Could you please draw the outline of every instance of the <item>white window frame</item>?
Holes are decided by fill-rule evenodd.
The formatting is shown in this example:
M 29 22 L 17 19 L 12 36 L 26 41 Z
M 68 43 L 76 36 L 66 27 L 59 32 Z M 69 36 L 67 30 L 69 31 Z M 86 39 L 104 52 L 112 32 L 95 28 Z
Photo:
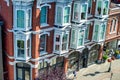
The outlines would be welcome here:
M 108 34 L 116 33 L 116 31 L 118 23 L 118 19 L 117 18 L 113 18 L 111 21 L 110 29 L 110 33 Z M 115 30 L 113 30 L 114 28 L 115 26 Z
M 97 21 L 93 22 L 95 23 L 94 26 L 93 32 L 92 41 L 99 42 L 106 40 L 105 39 L 106 31 L 107 23 L 106 22 L 102 22 L 102 23 Z M 104 38 L 103 39 L 99 39 L 100 30 L 99 29 L 102 25 L 106 25 L 105 26 Z M 98 33 L 97 40 L 94 40 L 95 27 L 97 23 L 98 26 L 99 25 L 98 29 Z
M 70 47 L 76 49 L 84 47 L 84 42 L 85 38 L 84 40 L 85 34 L 84 36 L 85 32 L 85 29 L 79 28 L 72 28 L 72 30 L 75 30 L 75 41 L 73 45 L 72 42 L 73 44 L 72 39 L 72 32 L 71 35 Z M 79 46 L 78 47 L 79 35 L 79 31 L 80 31 L 83 30 L 83 45 Z
M 14 7 L 13 10 L 13 16 L 14 14 L 13 19 L 13 26 L 14 30 L 21 30 L 26 31 L 32 29 L 32 6 L 29 6 L 17 5 L 12 6 Z M 24 12 L 24 28 L 18 28 L 17 25 L 17 11 L 19 10 L 23 10 Z M 31 13 L 30 16 L 30 26 L 27 26 L 28 13 L 29 9 Z
M 51 5 L 46 3 L 47 4 L 43 4 L 39 6 L 41 7 L 39 8 L 41 12 L 41 8 L 44 7 L 48 7 L 47 10 L 47 16 L 49 15 L 48 11 L 49 11 L 50 8 L 51 10 Z M 47 18 L 46 21 L 48 22 L 44 23 L 41 24 L 41 21 L 40 23 L 40 27 L 45 27 L 49 26 L 48 21 L 48 19 L 50 18 L 46 17 Z M 39 17 L 39 19 L 40 19 L 40 18 Z
M 78 5 L 78 8 L 80 8 L 78 9 L 79 11 L 78 11 L 78 20 L 76 20 L 74 19 L 74 10 L 73 10 L 73 17 L 72 17 L 72 21 L 80 23 L 79 22 L 83 22 L 87 20 L 87 15 L 88 15 L 87 13 L 88 13 L 88 3 L 81 3 L 81 4 L 77 2 L 74 3 L 73 8 L 73 9 L 75 4 L 77 4 Z M 81 13 L 83 12 L 81 10 L 82 10 L 82 5 L 86 5 L 87 7 L 86 7 L 86 14 L 85 14 L 85 19 L 82 20 L 81 18 Z M 79 9 L 80 9 L 80 10 Z
M 67 30 L 62 31 L 60 30 L 55 30 L 54 37 L 54 47 L 53 52 L 57 54 L 62 54 L 68 52 L 68 48 L 69 38 L 69 31 Z M 67 34 L 67 41 L 66 50 L 62 50 L 62 41 L 64 33 Z M 56 35 L 59 35 L 60 37 L 60 41 L 58 42 L 56 42 Z M 59 50 L 56 50 L 56 44 L 60 45 L 59 46 Z
M 47 49 L 46 51 L 47 45 L 46 47 L 47 41 L 47 34 L 43 34 L 41 35 L 40 34 L 40 39 L 41 41 L 41 36 L 43 35 L 45 35 L 45 51 L 40 51 L 40 56 L 47 54 L 48 54 Z M 41 43 L 40 42 L 40 44 L 41 44 Z M 40 45 L 40 47 L 41 47 L 41 46 Z
M 70 25 L 71 15 L 71 5 L 69 5 L 65 6 L 60 4 L 56 4 L 56 9 L 55 13 L 56 11 L 55 20 L 55 25 L 66 26 L 66 25 Z M 65 14 L 64 16 L 64 11 L 66 7 L 69 7 L 70 9 L 69 18 L 69 22 L 68 23 L 64 23 L 64 18 Z M 57 21 L 58 16 L 57 18 L 57 10 L 58 12 L 57 8 L 60 7 L 62 10 L 62 16 L 61 14 L 62 20 L 60 25 Z
M 88 14 L 88 17 L 92 17 L 92 7 L 93 3 L 92 0 L 91 1 L 90 13 L 86 13 Z M 88 4 L 88 10 L 89 10 L 89 2 Z M 88 12 L 88 11 L 87 11 L 87 12 Z
M 109 7 L 110 1 L 108 0 L 97 0 L 96 3 L 95 16 L 98 17 L 108 17 Z M 107 14 L 105 15 L 103 15 L 103 8 L 105 7 L 101 5 L 101 11 L 100 16 L 97 11 L 98 1 L 101 1 L 103 3 L 100 3 L 104 5 L 105 1 L 108 1 L 108 7 Z
M 14 53 L 15 53 L 17 54 L 14 54 L 15 59 L 20 60 L 27 60 L 31 58 L 31 39 L 31 35 L 26 34 L 28 35 L 20 34 L 14 34 L 14 43 L 15 41 L 14 46 Z M 17 49 L 18 51 L 17 45 L 17 41 L 19 40 L 23 40 L 24 42 L 24 57 L 18 57 L 17 53 L 18 54 L 18 53 Z M 29 56 L 27 56 L 27 40 L 30 40 L 30 44 L 29 45 L 30 47 L 29 52 Z

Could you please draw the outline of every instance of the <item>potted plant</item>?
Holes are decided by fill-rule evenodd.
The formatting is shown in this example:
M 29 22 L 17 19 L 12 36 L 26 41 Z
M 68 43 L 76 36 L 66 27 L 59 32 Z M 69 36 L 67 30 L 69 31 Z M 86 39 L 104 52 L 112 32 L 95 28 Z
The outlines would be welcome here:
M 119 50 L 115 50 L 115 57 L 118 59 L 120 59 L 120 51 Z
M 108 56 L 109 55 L 105 54 L 103 56 L 103 62 L 105 62 L 107 60 Z

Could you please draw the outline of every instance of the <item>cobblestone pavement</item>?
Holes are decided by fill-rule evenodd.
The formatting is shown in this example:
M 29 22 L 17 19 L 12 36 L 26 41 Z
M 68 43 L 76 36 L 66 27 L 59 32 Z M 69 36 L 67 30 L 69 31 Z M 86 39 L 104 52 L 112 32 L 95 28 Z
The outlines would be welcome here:
M 75 78 L 74 79 L 73 75 L 70 75 L 68 80 L 120 80 L 120 59 L 118 59 L 113 61 L 112 60 L 111 72 L 107 72 L 110 64 L 109 62 L 106 62 L 102 64 L 94 64 L 88 67 L 89 68 L 84 68 L 77 72 L 77 77 Z

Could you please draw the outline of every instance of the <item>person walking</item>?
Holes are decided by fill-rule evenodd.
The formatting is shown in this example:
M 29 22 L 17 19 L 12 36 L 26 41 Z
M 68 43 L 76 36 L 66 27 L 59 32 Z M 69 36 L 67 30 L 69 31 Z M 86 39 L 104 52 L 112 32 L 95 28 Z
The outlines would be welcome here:
M 76 70 L 73 71 L 74 79 L 76 78 Z

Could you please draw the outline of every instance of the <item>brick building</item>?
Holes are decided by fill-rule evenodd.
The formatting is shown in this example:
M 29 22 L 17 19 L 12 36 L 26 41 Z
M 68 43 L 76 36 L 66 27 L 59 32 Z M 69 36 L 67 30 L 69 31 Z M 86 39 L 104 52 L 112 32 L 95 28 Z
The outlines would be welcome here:
M 3 66 L 5 66 L 5 70 L 6 74 L 3 75 L 7 76 L 9 77 L 5 77 L 5 80 L 33 80 L 38 77 L 37 76 L 39 72 L 40 71 L 45 70 L 48 66 L 57 67 L 55 66 L 63 67 L 68 76 L 70 74 L 75 70 L 78 70 L 92 64 L 96 62 L 100 63 L 102 58 L 102 52 L 103 46 L 105 42 L 105 35 L 108 28 L 107 25 L 109 14 L 109 8 L 110 0 L 0 0 L 0 7 L 1 5 L 0 14 L 4 22 L 3 37 L 4 44 L 3 47 L 3 51 L 5 55 L 4 61 L 7 63 Z

